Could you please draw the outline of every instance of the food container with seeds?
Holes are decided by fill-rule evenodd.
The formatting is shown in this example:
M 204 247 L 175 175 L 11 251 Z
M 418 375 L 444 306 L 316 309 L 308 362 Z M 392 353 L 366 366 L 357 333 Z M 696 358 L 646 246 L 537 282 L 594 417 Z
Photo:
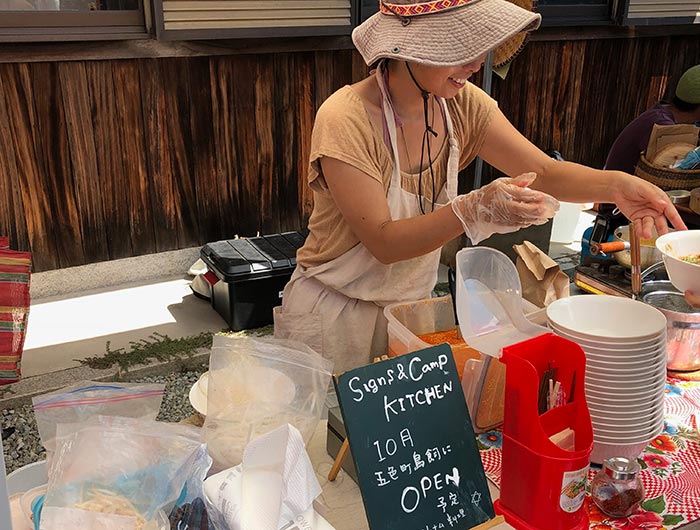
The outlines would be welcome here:
M 640 468 L 636 461 L 623 457 L 614 457 L 605 461 L 602 468 L 596 475 L 591 483 L 591 497 L 600 510 L 609 516 L 615 518 L 623 518 L 629 516 L 637 510 L 644 498 L 644 490 L 641 480 L 638 475 Z

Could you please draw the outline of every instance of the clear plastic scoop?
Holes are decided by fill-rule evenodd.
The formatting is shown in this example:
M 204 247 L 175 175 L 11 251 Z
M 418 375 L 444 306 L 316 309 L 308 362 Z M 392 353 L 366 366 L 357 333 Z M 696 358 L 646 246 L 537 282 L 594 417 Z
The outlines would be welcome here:
M 464 248 L 456 254 L 456 300 L 459 325 L 463 338 L 468 345 L 485 354 L 499 358 L 503 347 L 551 332 L 548 328 L 531 323 L 524 315 L 522 305 L 521 285 L 516 268 L 509 258 L 500 251 L 486 247 Z

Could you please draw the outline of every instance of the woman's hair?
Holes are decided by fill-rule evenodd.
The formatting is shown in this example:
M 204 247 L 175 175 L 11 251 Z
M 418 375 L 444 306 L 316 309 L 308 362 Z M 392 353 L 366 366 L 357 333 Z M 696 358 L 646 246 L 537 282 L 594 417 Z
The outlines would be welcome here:
M 683 112 L 693 112 L 700 108 L 700 104 L 695 104 L 686 102 L 676 96 L 674 96 L 671 102 L 677 109 Z

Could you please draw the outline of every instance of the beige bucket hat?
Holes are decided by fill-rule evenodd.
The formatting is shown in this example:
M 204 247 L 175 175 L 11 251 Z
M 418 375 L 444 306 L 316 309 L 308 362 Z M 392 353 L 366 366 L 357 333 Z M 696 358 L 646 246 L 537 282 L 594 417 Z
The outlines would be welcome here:
M 388 2 L 380 0 L 380 10 L 355 29 L 352 34 L 353 42 L 369 66 L 384 58 L 396 59 L 436 66 L 455 66 L 471 62 L 491 50 L 495 50 L 493 63 L 496 67 L 505 65 L 521 50 L 525 40 L 525 32 L 538 29 L 542 16 L 532 12 L 532 0 L 515 0 L 521 4 L 530 6 L 529 10 L 507 0 L 434 0 L 428 1 L 404 0 L 392 0 Z

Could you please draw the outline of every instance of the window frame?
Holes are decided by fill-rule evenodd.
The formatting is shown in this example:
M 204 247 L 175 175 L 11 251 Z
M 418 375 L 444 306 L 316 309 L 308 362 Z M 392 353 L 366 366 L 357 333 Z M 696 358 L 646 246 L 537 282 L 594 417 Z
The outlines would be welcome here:
M 135 10 L 87 11 L 18 11 L 0 10 L 0 42 L 30 42 L 108 40 L 143 39 L 149 36 L 145 11 L 144 0 L 138 0 L 139 8 Z
M 598 4 L 578 4 L 573 1 L 569 4 L 555 5 L 542 5 L 536 4 L 534 11 L 542 15 L 542 27 L 610 25 L 615 24 L 615 13 L 617 6 L 618 0 L 607 0 L 607 2 L 602 1 Z
M 248 28 L 198 29 L 187 30 L 183 29 L 165 29 L 164 13 L 163 4 L 165 0 L 151 0 L 152 8 L 153 31 L 157 39 L 163 41 L 204 40 L 273 38 L 299 37 L 349 36 L 356 25 L 359 0 L 350 0 L 350 23 L 346 26 L 320 26 L 298 27 L 270 27 Z

